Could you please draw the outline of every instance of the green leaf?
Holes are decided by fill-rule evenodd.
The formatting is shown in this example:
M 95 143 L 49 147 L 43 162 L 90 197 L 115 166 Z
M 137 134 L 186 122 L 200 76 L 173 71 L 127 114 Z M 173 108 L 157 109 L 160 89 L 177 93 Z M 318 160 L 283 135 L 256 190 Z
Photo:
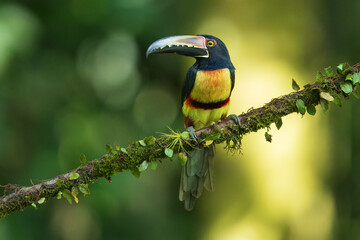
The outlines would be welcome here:
M 181 166 L 185 166 L 185 165 L 187 161 L 187 157 L 186 153 L 182 152 L 180 152 L 178 156 L 179 157 L 179 161 L 181 165 Z
M 319 71 L 316 75 L 316 81 L 320 83 L 324 80 L 324 74 L 323 73 Z
M 303 101 L 304 100 L 299 99 L 296 101 L 296 105 L 299 112 L 303 115 L 306 113 L 306 109 L 305 104 Z
M 326 92 L 320 92 L 320 97 L 326 100 L 331 102 L 332 100 L 333 102 L 334 98 L 330 93 Z
M 146 145 L 147 144 L 143 141 L 145 140 L 140 140 L 139 142 L 141 146 L 145 147 Z
M 90 191 L 88 185 L 89 184 L 79 184 L 78 187 L 80 192 L 83 193 L 84 196 L 87 195 L 91 194 L 90 193 Z
M 131 172 L 135 177 L 140 178 L 140 173 L 138 168 L 133 168 L 131 171 Z
M 46 198 L 45 197 L 41 198 L 38 202 L 38 204 L 43 204 L 45 202 Z
M 156 138 L 152 136 L 151 136 L 144 138 L 144 141 L 146 145 L 151 145 L 155 144 Z
M 331 66 L 328 67 L 324 69 L 325 71 L 326 78 L 327 77 L 332 77 L 333 75 L 333 70 Z
M 139 170 L 139 172 L 141 172 L 145 171 L 148 167 L 148 162 L 147 161 L 143 161 L 138 168 Z
M 358 91 L 357 90 L 352 93 L 355 98 L 360 99 L 360 96 Z
M 86 158 L 85 154 L 81 154 L 80 157 L 80 162 L 84 164 L 84 162 L 85 164 L 87 160 L 86 159 Z
M 271 144 L 272 140 L 272 135 L 267 132 L 265 132 L 265 137 L 266 141 L 270 142 Z
M 352 76 L 352 81 L 354 85 L 360 82 L 360 74 L 358 73 L 354 73 Z
M 280 129 L 283 123 L 281 118 L 279 118 L 279 120 L 275 122 L 275 124 L 278 130 Z
M 215 133 L 213 134 L 212 134 L 208 136 L 204 139 L 202 140 L 205 141 L 213 141 L 218 139 L 222 136 L 221 135 L 220 133 Z
M 343 73 L 344 69 L 344 64 L 342 63 L 338 65 L 337 68 L 337 72 L 341 74 Z
M 69 179 L 71 180 L 75 180 L 79 178 L 79 174 L 75 172 L 73 172 L 69 174 Z
M 121 151 L 126 154 L 128 154 L 127 150 L 125 148 L 121 148 Z
M 66 188 L 63 192 L 63 197 L 66 198 L 70 205 L 71 203 L 72 205 L 72 200 L 74 200 L 74 197 L 71 192 L 67 189 Z
M 339 95 L 336 94 L 333 101 L 334 104 L 340 107 L 342 106 L 341 97 L 340 99 Z
M 109 153 L 111 153 L 113 149 L 112 146 L 107 144 L 106 147 L 106 151 Z
M 168 148 L 164 148 L 166 149 L 164 151 L 166 156 L 170 158 L 173 156 L 173 150 Z
M 61 187 L 65 186 L 64 180 L 59 179 L 59 180 L 56 181 L 57 186 Z
M 292 78 L 292 86 L 293 90 L 297 91 L 301 89 L 300 88 L 296 81 L 295 82 L 294 78 Z
M 351 82 L 347 81 L 340 83 L 340 86 L 343 92 L 347 94 L 350 94 L 352 91 L 353 90 Z
M 181 133 L 181 136 L 184 140 L 188 140 L 190 137 L 190 135 L 188 131 L 185 131 Z
M 71 192 L 74 198 L 76 198 L 76 197 L 79 193 L 79 188 L 77 186 L 73 186 Z
M 154 161 L 154 162 L 151 163 L 151 168 L 152 170 L 156 170 L 156 169 L 158 165 L 158 163 Z
M 307 112 L 311 115 L 315 115 L 316 113 L 316 109 L 314 105 L 309 105 L 307 108 Z
M 349 80 L 350 81 L 354 80 L 353 79 L 353 74 L 347 74 L 345 78 L 345 81 Z
M 35 203 L 32 203 L 31 205 L 36 211 L 37 209 L 37 207 Z
M 62 198 L 62 193 L 63 195 L 62 191 L 59 191 L 57 194 L 57 198 L 58 200 Z
M 324 100 L 325 99 L 320 99 L 320 102 L 322 110 L 323 113 L 326 114 L 328 110 L 328 101 Z

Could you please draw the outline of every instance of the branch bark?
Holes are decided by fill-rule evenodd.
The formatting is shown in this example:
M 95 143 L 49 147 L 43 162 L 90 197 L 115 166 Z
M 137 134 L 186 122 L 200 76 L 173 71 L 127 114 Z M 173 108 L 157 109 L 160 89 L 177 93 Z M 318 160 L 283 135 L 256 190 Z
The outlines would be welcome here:
M 304 113 L 305 108 L 301 109 L 300 99 L 308 109 L 321 103 L 323 109 L 327 109 L 327 104 L 340 98 L 348 98 L 351 93 L 355 93 L 358 83 L 350 80 L 349 76 L 359 76 L 360 62 L 352 66 L 347 64 L 339 65 L 336 74 L 332 74 L 330 69 L 325 70 L 325 74 L 318 74 L 317 81 L 310 85 L 305 85 L 303 90 L 290 93 L 273 99 L 262 107 L 256 109 L 252 109 L 245 113 L 239 115 L 241 122 L 240 129 L 233 120 L 229 118 L 212 125 L 196 131 L 200 147 L 192 139 L 183 134 L 178 133 L 168 134 L 158 138 L 148 137 L 141 141 L 137 141 L 125 148 L 118 146 L 113 147 L 107 146 L 107 153 L 100 158 L 90 161 L 69 172 L 30 186 L 20 186 L 9 184 L 3 187 L 14 189 L 12 193 L 6 193 L 0 199 L 0 219 L 16 211 L 22 210 L 29 206 L 39 204 L 62 195 L 68 199 L 77 200 L 76 194 L 80 191 L 86 193 L 87 184 L 103 177 L 110 181 L 112 175 L 125 170 L 130 170 L 135 175 L 140 175 L 139 167 L 144 161 L 154 162 L 167 158 L 169 154 L 165 154 L 165 149 L 170 148 L 176 153 L 195 150 L 206 145 L 206 141 L 213 141 L 217 143 L 226 142 L 226 147 L 230 150 L 240 150 L 241 138 L 246 133 L 255 132 L 260 129 L 269 128 L 271 123 L 276 123 L 277 127 L 281 126 L 281 117 L 296 112 Z M 351 84 L 351 89 L 344 89 L 344 83 Z

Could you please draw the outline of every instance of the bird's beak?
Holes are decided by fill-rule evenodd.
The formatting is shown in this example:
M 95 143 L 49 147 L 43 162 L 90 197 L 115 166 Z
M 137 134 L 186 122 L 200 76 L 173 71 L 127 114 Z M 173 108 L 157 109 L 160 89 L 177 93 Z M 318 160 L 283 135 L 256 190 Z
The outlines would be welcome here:
M 178 36 L 172 36 L 160 39 L 151 44 L 147 50 L 146 54 L 147 58 L 150 54 L 161 53 L 176 53 L 182 55 L 194 57 L 202 57 L 207 58 L 209 57 L 209 53 L 206 47 L 206 41 L 205 37 L 201 36 L 185 35 L 180 35 Z

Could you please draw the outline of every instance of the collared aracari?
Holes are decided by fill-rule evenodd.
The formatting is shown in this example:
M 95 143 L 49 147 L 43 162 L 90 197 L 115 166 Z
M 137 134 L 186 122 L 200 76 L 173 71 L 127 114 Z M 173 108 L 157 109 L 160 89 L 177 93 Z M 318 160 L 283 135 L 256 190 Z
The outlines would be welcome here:
M 229 107 L 231 93 L 234 87 L 235 73 L 235 69 L 232 63 L 227 49 L 224 43 L 219 39 L 210 35 L 181 35 L 163 38 L 152 43 L 147 50 L 147 55 L 158 53 L 175 53 L 187 56 L 195 57 L 196 62 L 188 71 L 183 85 L 181 99 L 185 125 L 189 132 L 193 134 L 195 130 L 205 127 L 221 119 L 226 118 Z M 187 154 L 187 161 L 182 170 L 180 185 L 179 198 L 184 204 L 186 210 L 192 210 L 196 199 L 199 198 L 204 188 L 210 191 L 214 191 L 215 187 L 214 174 L 214 166 L 215 144 L 211 145 Z M 235 121 L 240 124 L 239 119 L 235 117 Z

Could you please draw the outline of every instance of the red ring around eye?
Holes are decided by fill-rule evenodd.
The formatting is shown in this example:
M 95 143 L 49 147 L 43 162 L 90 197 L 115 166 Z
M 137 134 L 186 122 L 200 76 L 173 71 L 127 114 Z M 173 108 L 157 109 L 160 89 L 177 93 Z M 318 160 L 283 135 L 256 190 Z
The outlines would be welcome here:
M 206 39 L 206 43 L 208 46 L 209 42 L 212 42 L 213 44 L 211 46 L 214 46 L 217 45 L 217 41 L 215 39 Z M 210 46 L 210 45 L 209 46 Z

